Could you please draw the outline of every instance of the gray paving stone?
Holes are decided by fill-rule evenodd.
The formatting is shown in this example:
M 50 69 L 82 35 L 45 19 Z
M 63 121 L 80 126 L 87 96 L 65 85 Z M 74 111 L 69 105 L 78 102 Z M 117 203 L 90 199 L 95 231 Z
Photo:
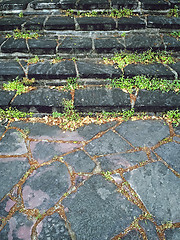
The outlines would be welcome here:
M 75 30 L 75 26 L 74 19 L 70 17 L 58 17 L 54 16 L 52 17 L 48 17 L 50 18 L 46 21 L 45 25 L 45 29 L 48 30 Z
M 48 1 L 50 0 L 42 0 L 38 1 L 40 0 L 34 0 L 36 1 L 31 1 L 33 2 L 29 5 L 36 10 L 49 9 L 51 9 L 58 8 L 57 4 L 58 0 Z
M 147 220 L 143 221 L 141 221 L 139 222 L 141 227 L 143 227 L 144 231 L 145 230 L 147 237 L 148 240 L 159 240 L 156 230 L 155 226 L 151 221 Z
M 111 155 L 103 157 L 98 158 L 97 160 L 100 162 L 102 170 L 104 171 L 108 171 L 115 170 L 119 168 L 127 168 L 144 161 L 148 160 L 147 156 L 145 152 L 135 152 L 133 153 L 127 153 Z
M 174 229 L 169 229 L 165 231 L 165 233 L 166 239 L 171 240 L 179 240 L 180 236 L 180 229 L 178 228 Z
M 124 69 L 124 72 L 125 76 L 132 77 L 138 75 L 145 75 L 149 77 L 155 77 L 169 79 L 174 79 L 174 73 L 165 66 L 159 63 L 155 64 L 149 64 L 145 65 L 141 64 L 131 64 L 127 65 Z
M 8 193 L 12 188 L 14 185 L 18 183 L 21 177 L 23 177 L 23 176 L 30 167 L 29 162 L 28 164 L 28 159 L 24 158 L 19 158 L 21 157 L 15 158 L 1 158 L 0 156 L 0 168 L 1 182 L 4 184 L 1 184 L 0 193 L 0 199 L 2 199 L 4 195 Z M 3 154 L 3 152 L 0 153 Z
M 116 24 L 114 19 L 107 17 L 78 17 L 80 18 L 76 18 L 77 23 L 79 24 L 81 32 L 82 31 L 91 31 L 96 30 L 101 31 L 105 30 L 107 31 L 114 30 L 116 28 Z
M 156 108 L 169 107 L 174 108 L 179 107 L 180 103 L 180 94 L 176 94 L 176 93 L 172 91 L 166 92 L 162 92 L 158 90 L 153 91 L 143 90 L 139 90 L 139 92 L 136 100 L 135 107 L 154 107 L 152 108 L 158 107 Z
M 176 18 L 176 17 L 157 16 L 148 16 L 147 19 L 147 27 L 154 28 L 158 28 L 165 29 L 163 28 L 175 29 L 179 29 L 180 27 L 180 17 Z
M 27 20 L 24 26 L 25 29 L 29 30 L 33 30 L 37 31 L 38 30 L 42 30 L 44 22 L 46 18 L 47 17 L 36 17 L 38 16 L 31 18 Z
M 39 240 L 43 240 L 46 239 L 48 240 L 48 238 L 51 240 L 59 239 L 67 240 L 71 240 L 71 238 L 69 234 L 67 229 L 66 229 L 64 220 L 60 218 L 58 213 L 56 213 L 52 215 L 45 218 L 42 222 L 43 224 L 42 229 L 39 234 L 38 237 Z
M 139 18 L 140 17 L 133 16 L 131 17 L 122 17 L 118 19 L 118 30 L 124 30 L 139 29 L 144 29 L 146 25 L 144 20 Z
M 179 0 L 169 0 L 170 4 L 171 4 L 171 8 L 174 8 L 176 6 L 180 6 L 180 4 Z
M 0 122 L 0 137 L 1 137 L 3 133 L 4 133 L 6 129 L 5 126 L 3 126 Z
M 141 4 L 142 2 L 142 7 L 143 9 L 152 10 L 162 10 L 169 9 L 169 5 L 168 2 L 167 2 L 164 0 L 159 0 L 158 2 L 149 0 L 140 0 Z
M 34 54 L 38 55 L 39 54 L 55 54 L 56 52 L 57 41 L 52 39 L 44 38 L 40 38 L 36 39 L 30 39 L 29 38 L 28 43 L 30 50 L 31 53 Z
M 17 77 L 18 75 L 21 78 L 25 76 L 24 72 L 21 67 L 16 61 L 11 60 L 9 61 L 0 61 L 0 80 L 11 80 L 11 81 Z
M 172 168 L 180 173 L 180 167 L 179 163 L 180 159 L 180 144 L 173 142 L 169 142 L 169 143 L 162 145 L 154 151 L 158 154 L 158 155 L 164 159 Z
M 180 135 L 180 125 L 174 129 L 176 134 Z
M 174 50 L 179 51 L 180 49 L 180 41 L 175 38 L 176 37 L 167 36 L 163 36 L 163 38 L 166 50 Z
M 65 165 L 59 162 L 55 162 L 51 164 L 46 166 L 43 166 L 33 172 L 33 176 L 32 174 L 27 180 L 23 186 L 23 190 L 22 191 L 25 207 L 28 209 L 37 208 L 43 212 L 44 211 L 54 206 L 54 205 L 62 196 L 68 189 L 70 186 L 70 177 L 67 169 Z
M 98 38 L 94 39 L 95 51 L 95 52 L 99 54 L 100 53 L 115 53 L 123 49 L 125 49 L 124 45 L 121 43 L 115 38 L 111 38 L 107 37 L 108 38 Z
M 21 133 L 13 129 L 11 129 L 7 131 L 5 135 L 0 142 L 0 151 L 1 155 L 19 155 L 27 153 L 26 145 L 25 144 L 24 140 L 20 134 Z
M 66 215 L 71 224 L 71 229 L 75 232 L 77 240 L 104 239 L 111 239 L 115 235 L 124 230 L 133 220 L 133 216 L 137 217 L 141 211 L 136 206 L 131 203 L 120 194 L 116 192 L 116 187 L 111 183 L 107 181 L 101 176 L 92 176 L 85 184 L 78 189 L 76 193 L 69 195 L 62 203 L 67 209 Z
M 111 89 L 95 87 L 91 87 L 93 88 L 80 89 L 75 91 L 75 103 L 74 101 L 75 106 L 80 107 L 112 107 L 116 108 L 122 106 L 130 106 L 129 94 L 128 94 L 124 92 L 120 89 Z
M 51 63 L 46 61 L 41 63 L 33 64 L 29 66 L 28 76 L 31 80 L 31 78 L 40 79 L 60 79 L 72 77 L 76 77 L 76 73 L 75 68 L 73 61 L 66 61 L 68 60 L 53 64 L 52 65 Z
M 169 136 L 169 129 L 167 125 L 166 124 L 165 126 L 163 121 L 148 120 L 145 121 L 141 120 L 137 120 L 139 121 L 130 121 L 122 123 L 121 125 L 116 128 L 116 130 L 120 135 L 126 139 L 136 147 L 141 146 L 141 147 L 148 146 L 146 147 L 151 147 L 156 144 L 161 140 L 166 137 Z
M 8 106 L 12 98 L 14 97 L 15 93 L 14 91 L 9 91 L 11 92 L 7 91 L 0 90 L 0 106 Z
M 174 175 L 163 163 L 159 162 L 155 162 L 127 173 L 125 173 L 125 177 L 132 187 L 140 197 L 143 202 L 150 213 L 154 216 L 157 223 L 160 224 L 163 222 L 171 221 L 175 222 L 179 222 L 180 219 L 179 214 L 179 203 L 178 205 L 180 194 L 179 185 L 180 181 L 179 178 Z
M 120 239 L 124 240 L 143 240 L 143 239 L 139 232 L 135 230 L 130 231 L 126 236 L 125 236 Z
M 10 199 L 11 198 L 7 196 L 2 200 L 1 198 L 0 207 L 0 216 L 1 218 L 6 217 L 7 217 L 7 216 L 9 213 L 10 209 L 14 206 L 16 202 Z M 0 235 L 1 237 L 1 232 Z
M 127 49 L 130 50 L 145 50 L 150 49 L 157 50 L 162 50 L 164 49 L 164 45 L 163 45 L 161 37 L 156 34 L 144 34 L 139 33 L 135 34 L 127 34 L 125 37 L 125 44 Z M 136 23 L 135 21 L 134 23 Z M 143 42 L 142 40 L 143 38 Z
M 29 3 L 33 0 L 15 0 L 17 1 L 11 0 L 4 0 L 0 2 L 0 10 L 6 11 L 9 10 L 25 10 L 27 7 L 28 3 Z
M 59 53 L 68 53 L 72 54 L 87 53 L 91 51 L 92 51 L 92 40 L 91 38 L 81 37 L 66 37 L 64 41 L 59 45 L 58 50 Z
M 0 18 L 0 31 L 2 31 L 13 30 L 17 28 L 21 29 L 21 25 L 25 22 L 25 19 L 24 18 L 14 17 L 2 17 L 4 18 Z
M 130 9 L 134 9 L 136 8 L 138 4 L 136 0 L 111 0 L 111 4 L 113 9 L 120 9 L 124 8 L 128 9 L 126 8 Z
M 170 64 L 170 67 L 178 73 L 178 77 L 180 78 L 180 62 L 176 62 L 178 63 Z
M 83 152 L 85 151 L 76 151 L 78 152 L 71 153 L 63 157 L 64 162 L 65 161 L 74 168 L 75 172 L 92 172 L 92 171 L 95 167 L 96 166 L 94 162 L 90 159 L 88 155 Z
M 62 9 L 67 9 L 65 10 L 70 9 L 76 8 L 76 4 L 77 0 L 61 0 L 56 4 Z
M 112 122 L 110 122 L 105 124 L 97 125 L 93 123 L 91 124 L 86 125 L 77 129 L 78 134 L 84 138 L 84 139 L 89 140 L 100 132 L 104 131 L 111 127 L 115 125 L 117 123 L 114 121 Z
M 15 98 L 11 105 L 14 106 L 23 106 L 21 105 L 28 106 L 45 106 L 62 107 L 62 104 L 63 98 L 69 99 L 70 101 L 71 97 L 71 96 L 69 92 L 61 92 L 57 90 L 40 88 L 39 89 L 31 91 L 30 92 L 19 95 Z
M 79 74 L 80 77 L 85 78 L 103 78 L 101 79 L 110 78 L 117 78 L 121 76 L 122 75 L 122 71 L 119 68 L 117 69 L 110 65 L 100 64 L 88 61 L 77 61 L 77 66 Z
M 5 37 L 0 36 L 0 45 L 7 40 Z
M 1 48 L 2 52 L 7 53 L 13 53 L 17 52 L 28 53 L 28 50 L 25 39 L 18 39 L 16 40 L 12 38 L 9 39 L 5 42 Z
M 85 150 L 91 155 L 104 155 L 108 154 L 124 152 L 132 148 L 131 147 L 126 141 L 125 141 L 115 133 L 110 130 L 101 137 L 97 139 L 93 140 L 85 146 Z
M 97 0 L 99 1 L 93 0 L 81 0 L 79 1 L 78 2 L 78 9 L 84 9 L 82 10 L 93 9 L 105 9 L 110 7 L 110 4 L 108 0 Z

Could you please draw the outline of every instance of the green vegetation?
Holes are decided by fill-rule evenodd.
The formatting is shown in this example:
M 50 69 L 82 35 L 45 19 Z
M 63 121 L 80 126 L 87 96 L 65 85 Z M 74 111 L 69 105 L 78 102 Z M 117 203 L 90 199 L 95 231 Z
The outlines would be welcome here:
M 172 122 L 176 127 L 180 125 L 180 112 L 177 108 L 176 110 L 172 110 L 168 111 L 165 115 L 164 113 L 164 117 L 170 119 Z
M 180 38 L 180 31 L 172 31 L 174 32 L 170 33 L 170 35 L 176 38 Z
M 34 64 L 40 61 L 39 57 L 36 55 L 34 57 L 27 60 L 27 63 L 30 64 Z
M 24 17 L 23 12 L 20 12 L 19 15 L 20 18 L 23 18 Z
M 180 90 L 180 80 L 172 80 L 160 79 L 154 78 L 150 79 L 144 75 L 140 76 L 139 75 L 131 78 L 126 78 L 123 76 L 118 79 L 109 79 L 110 83 L 107 87 L 113 87 L 118 88 L 125 89 L 130 93 L 134 92 L 133 91 L 133 89 L 145 89 L 150 91 L 161 90 L 162 92 L 166 92 L 173 91 L 177 93 L 178 94 Z
M 78 88 L 77 79 L 79 78 L 75 77 L 77 78 L 68 78 L 67 81 L 67 86 L 66 84 L 65 89 L 69 90 L 76 89 Z
M 37 39 L 40 35 L 36 32 L 30 31 L 31 30 L 24 31 L 18 30 L 20 29 L 15 29 L 12 34 L 11 36 L 11 34 L 7 34 L 6 37 L 7 38 L 9 38 L 13 37 L 15 39 L 33 39 L 33 38 Z
M 175 17 L 179 17 L 180 15 L 180 11 L 178 7 L 179 6 L 174 6 L 174 9 L 170 9 L 168 13 L 168 17 L 173 17 L 171 16 Z
M 177 60 L 171 55 L 173 54 L 168 53 L 165 51 L 163 51 L 155 52 L 151 50 L 147 50 L 147 51 L 141 53 L 137 52 L 133 52 L 135 53 L 121 51 L 120 53 L 116 53 L 115 56 L 110 59 L 106 58 L 103 58 L 103 59 L 106 64 L 115 63 L 117 64 L 120 69 L 123 69 L 126 65 L 134 63 L 137 63 L 146 64 L 158 62 L 159 63 L 170 64 L 175 62 Z
M 103 171 L 102 173 L 104 178 L 107 180 L 112 180 L 111 174 L 113 173 L 108 171 L 106 172 Z
M 24 118 L 28 116 L 31 117 L 33 116 L 33 113 L 29 112 L 31 113 L 28 113 L 22 112 L 14 108 L 14 109 L 10 107 L 4 110 L 0 108 L 0 118 L 5 119 L 3 118 L 7 119 L 5 118 L 9 119 L 14 118 L 20 119 L 18 118 Z

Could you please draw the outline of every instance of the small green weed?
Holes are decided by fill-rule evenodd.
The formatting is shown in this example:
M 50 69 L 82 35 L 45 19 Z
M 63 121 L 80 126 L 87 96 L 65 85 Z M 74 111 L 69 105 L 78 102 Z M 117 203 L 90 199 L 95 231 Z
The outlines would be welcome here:
M 78 88 L 77 79 L 79 78 L 75 77 L 77 78 L 68 78 L 67 81 L 67 86 L 66 84 L 65 89 L 72 90 L 73 89 L 77 89 Z
M 20 18 L 23 18 L 24 17 L 23 12 L 20 12 L 19 15 Z
M 11 91 L 16 91 L 17 96 L 18 95 L 22 95 L 21 94 L 27 91 L 27 87 L 25 86 L 24 85 L 19 79 L 17 76 L 16 79 L 14 81 L 10 82 L 6 83 L 8 84 L 4 83 L 3 86 L 4 90 Z
M 30 64 L 34 64 L 40 61 L 39 57 L 36 55 L 34 57 L 27 60 L 27 63 Z
M 106 172 L 103 171 L 102 173 L 104 178 L 107 180 L 112 180 L 111 174 L 113 173 L 108 171 Z
M 32 117 L 33 115 L 33 113 L 29 112 L 31 113 L 28 113 L 22 112 L 14 108 L 14 109 L 10 107 L 4 110 L 0 108 L 0 118 L 5 119 L 3 118 L 7 119 L 5 118 L 9 119 L 14 118 L 18 118 L 16 119 L 27 117 L 27 116 Z
M 176 38 L 180 38 L 180 31 L 172 31 L 174 32 L 170 33 L 170 35 Z
M 180 15 L 180 11 L 178 7 L 179 6 L 174 6 L 174 9 L 170 9 L 168 13 L 168 17 L 173 17 L 171 16 L 175 17 L 179 17 Z
M 173 125 L 174 123 L 176 127 L 180 125 L 180 113 L 179 109 L 175 109 L 177 110 L 171 110 L 169 111 L 165 114 L 164 115 L 165 118 L 168 118 L 172 121 Z
M 134 109 L 130 109 L 132 110 L 123 110 L 122 113 L 122 117 L 124 121 L 128 121 L 134 114 Z
M 30 31 L 31 30 L 24 31 L 18 30 L 20 29 L 16 29 L 14 30 L 12 36 L 11 34 L 7 34 L 6 37 L 6 38 L 10 38 L 13 37 L 15 39 L 33 39 L 33 38 L 37 39 L 40 35 L 36 32 Z
M 119 10 L 117 9 L 112 9 L 110 13 L 110 16 L 114 18 L 129 17 L 133 15 L 133 11 L 129 9 L 124 8 Z

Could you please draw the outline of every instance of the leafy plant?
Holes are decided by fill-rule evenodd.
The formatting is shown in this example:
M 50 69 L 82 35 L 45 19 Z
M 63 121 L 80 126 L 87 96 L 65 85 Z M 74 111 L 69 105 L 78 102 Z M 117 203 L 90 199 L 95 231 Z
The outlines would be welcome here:
M 22 112 L 14 108 L 14 109 L 10 107 L 8 108 L 7 108 L 4 110 L 0 108 L 0 118 L 5 118 L 9 119 L 14 118 L 18 118 L 16 119 L 23 118 L 28 116 L 32 117 L 33 115 L 33 113 L 29 112 L 31 113 L 28 113 Z
M 129 9 L 124 8 L 122 9 L 117 10 L 119 9 L 112 9 L 110 15 L 111 17 L 118 18 L 125 17 L 129 17 L 133 15 L 133 11 Z
M 78 87 L 77 80 L 79 78 L 75 77 L 77 78 L 68 78 L 67 81 L 67 86 L 66 84 L 65 89 L 71 90 L 72 89 L 76 89 Z
M 171 16 L 175 17 L 179 17 L 180 15 L 180 11 L 178 7 L 179 6 L 174 6 L 174 9 L 170 9 L 168 13 L 168 16 L 171 17 Z
M 16 91 L 16 94 L 19 95 L 27 91 L 27 87 L 25 86 L 24 85 L 19 79 L 17 76 L 16 79 L 14 81 L 10 82 L 6 83 L 8 84 L 4 83 L 3 86 L 4 90 L 11 91 Z
M 20 12 L 19 15 L 20 18 L 23 18 L 24 17 L 23 12 Z
M 180 31 L 176 32 L 178 31 L 172 31 L 174 32 L 170 33 L 170 35 L 176 38 L 179 38 L 180 36 Z
M 102 173 L 104 178 L 106 178 L 108 180 L 112 180 L 111 174 L 113 173 L 108 171 L 106 172 L 103 171 Z
M 6 37 L 7 38 L 13 37 L 15 39 L 33 39 L 33 38 L 37 39 L 40 35 L 36 32 L 30 31 L 31 30 L 23 31 L 19 30 L 21 29 L 16 29 L 14 30 L 12 36 L 11 34 L 7 34 Z
M 169 111 L 165 114 L 164 115 L 165 118 L 169 118 L 172 122 L 173 124 L 174 122 L 175 126 L 179 126 L 180 122 L 180 113 L 179 109 L 175 109 L 177 110 L 171 110 Z
M 30 64 L 34 64 L 40 61 L 39 57 L 36 55 L 34 57 L 27 60 L 27 63 Z

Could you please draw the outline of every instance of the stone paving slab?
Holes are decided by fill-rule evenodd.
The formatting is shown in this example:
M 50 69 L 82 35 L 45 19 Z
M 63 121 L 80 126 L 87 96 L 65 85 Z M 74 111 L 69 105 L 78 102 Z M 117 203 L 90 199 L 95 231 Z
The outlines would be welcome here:
M 72 132 L 64 132 L 57 126 L 50 126 L 42 123 L 21 121 L 11 123 L 6 128 L 0 123 L 0 176 L 2 184 L 0 195 L 0 239 L 68 239 L 86 240 L 97 239 L 129 239 L 178 240 L 180 236 L 179 201 L 180 194 L 179 189 L 179 151 L 180 137 L 178 127 L 173 130 L 171 124 L 156 120 L 144 120 L 121 122 L 117 121 L 98 125 L 93 123 L 84 126 Z M 164 141 L 167 137 L 172 137 L 172 142 Z

